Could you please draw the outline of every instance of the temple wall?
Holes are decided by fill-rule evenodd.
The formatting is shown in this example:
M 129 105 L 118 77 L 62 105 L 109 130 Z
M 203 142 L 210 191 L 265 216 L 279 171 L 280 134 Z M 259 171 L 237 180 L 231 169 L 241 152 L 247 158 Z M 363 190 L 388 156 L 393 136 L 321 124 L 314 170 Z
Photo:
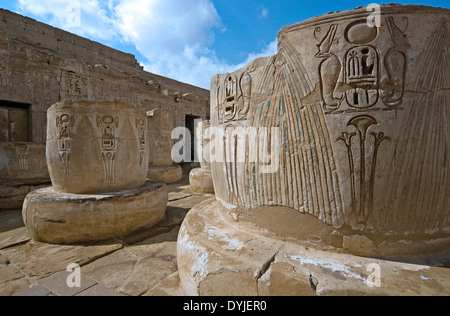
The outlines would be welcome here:
M 5 10 L 0 10 L 0 102 L 0 114 L 1 130 L 0 142 L 17 141 L 10 135 L 14 134 L 14 130 L 24 130 L 29 134 L 21 137 L 20 141 L 43 143 L 46 139 L 46 111 L 52 105 L 65 99 L 103 100 L 107 101 L 118 100 L 147 112 L 157 107 L 174 111 L 175 126 L 185 126 L 185 116 L 190 115 L 205 119 L 209 117 L 209 91 L 146 72 L 137 62 L 133 55 L 124 53 L 100 44 L 36 21 Z M 8 113 L 17 108 L 28 110 L 28 116 L 14 121 Z

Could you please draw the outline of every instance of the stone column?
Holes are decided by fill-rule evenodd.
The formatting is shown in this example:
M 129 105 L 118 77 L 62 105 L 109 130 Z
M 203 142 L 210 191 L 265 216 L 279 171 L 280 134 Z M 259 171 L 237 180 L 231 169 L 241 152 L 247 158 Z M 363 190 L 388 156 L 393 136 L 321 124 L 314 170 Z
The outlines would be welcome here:
M 197 138 L 198 147 L 197 148 L 199 160 L 201 167 L 191 170 L 189 177 L 191 189 L 192 189 L 194 193 L 207 194 L 214 194 L 214 186 L 211 173 L 211 169 L 210 138 L 210 121 L 205 120 L 198 125 L 196 134 Z
M 164 216 L 167 203 L 167 187 L 162 184 L 153 184 L 146 181 L 149 152 L 147 119 L 144 113 L 117 101 L 111 102 L 73 101 L 67 100 L 54 105 L 48 110 L 47 151 L 47 161 L 53 187 L 34 191 L 27 196 L 23 208 L 24 221 L 32 238 L 37 241 L 60 244 L 67 244 L 106 239 L 127 234 L 139 229 L 151 227 L 159 222 Z
M 278 35 L 278 53 L 270 57 L 257 59 L 242 69 L 211 78 L 211 126 L 220 130 L 218 144 L 223 159 L 215 159 L 211 165 L 217 198 L 195 208 L 188 214 L 179 236 L 178 259 L 182 283 L 188 294 L 213 294 L 254 295 L 258 293 L 283 293 L 288 288 L 299 294 L 300 288 L 311 294 L 342 293 L 407 293 L 408 281 L 419 280 L 417 286 L 431 290 L 412 266 L 393 272 L 396 262 L 368 259 L 400 257 L 409 262 L 432 262 L 438 255 L 443 261 L 450 248 L 450 176 L 449 145 L 450 81 L 449 44 L 450 10 L 423 6 L 382 5 L 379 26 L 368 23 L 373 12 L 364 7 L 349 11 L 332 13 L 283 28 Z M 365 285 L 372 262 L 395 281 L 378 288 Z M 438 271 L 433 279 L 443 286 L 448 286 L 448 271 Z M 363 256 L 363 265 L 357 266 L 356 256 Z M 333 283 L 336 273 L 342 279 Z M 438 277 L 443 272 L 447 279 Z
M 157 182 L 163 182 L 169 184 L 178 182 L 182 180 L 182 167 L 173 163 L 172 156 L 171 154 L 173 145 L 172 132 L 175 127 L 174 124 L 174 117 L 171 111 L 163 109 L 156 109 L 151 111 L 147 112 L 150 145 L 152 149 L 150 152 L 149 166 L 147 176 L 149 180 Z

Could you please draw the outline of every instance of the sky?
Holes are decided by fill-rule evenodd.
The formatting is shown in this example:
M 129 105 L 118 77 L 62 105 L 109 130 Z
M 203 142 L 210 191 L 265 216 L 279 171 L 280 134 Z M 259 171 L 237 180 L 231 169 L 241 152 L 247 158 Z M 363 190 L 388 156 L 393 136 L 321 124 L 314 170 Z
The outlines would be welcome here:
M 231 72 L 240 68 L 256 58 L 276 54 L 276 39 L 278 31 L 284 26 L 296 23 L 312 17 L 334 11 L 340 11 L 368 5 L 375 1 L 347 0 L 333 1 L 277 0 L 103 0 L 0 0 L 0 7 L 29 17 L 136 56 L 137 60 L 147 71 L 183 82 L 209 89 L 210 78 L 219 73 Z M 411 4 L 420 4 L 450 8 L 450 0 L 411 0 L 405 1 L 397 0 L 396 3 Z

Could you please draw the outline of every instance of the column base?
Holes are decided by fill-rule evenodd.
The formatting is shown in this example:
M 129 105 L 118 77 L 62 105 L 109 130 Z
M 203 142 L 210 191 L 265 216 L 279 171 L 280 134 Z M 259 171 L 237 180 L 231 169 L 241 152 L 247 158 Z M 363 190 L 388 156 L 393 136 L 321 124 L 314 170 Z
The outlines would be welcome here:
M 148 182 L 143 187 L 117 192 L 92 195 L 82 195 L 57 192 L 51 187 L 33 191 L 26 197 L 23 207 L 23 216 L 24 222 L 32 239 L 39 242 L 54 244 L 72 244 L 95 241 L 105 240 L 115 237 L 126 235 L 138 230 L 152 227 L 164 218 L 168 197 L 167 187 L 163 184 L 156 184 Z
M 191 188 L 193 192 L 203 194 L 213 194 L 215 193 L 213 181 L 210 169 L 197 168 L 190 171 L 189 179 Z
M 177 183 L 183 179 L 183 175 L 181 166 L 177 165 L 171 165 L 173 166 L 155 167 L 149 167 L 147 175 L 147 179 L 154 182 L 163 182 L 167 184 Z
M 192 296 L 252 296 L 259 295 L 263 296 L 352 295 L 450 295 L 450 269 L 400 262 L 393 260 L 375 259 L 331 251 L 314 249 L 286 239 L 260 234 L 256 231 L 239 229 L 221 215 L 222 206 L 214 198 L 198 205 L 189 212 L 181 228 L 178 240 L 178 266 L 182 287 L 186 294 Z

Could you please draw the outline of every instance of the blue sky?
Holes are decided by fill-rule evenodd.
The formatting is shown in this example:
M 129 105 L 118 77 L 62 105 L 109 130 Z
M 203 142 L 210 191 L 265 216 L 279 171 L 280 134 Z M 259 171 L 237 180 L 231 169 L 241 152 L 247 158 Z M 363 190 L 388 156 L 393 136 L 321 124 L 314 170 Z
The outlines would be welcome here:
M 208 89 L 211 77 L 218 73 L 224 73 L 236 70 L 255 58 L 275 54 L 277 32 L 283 27 L 319 15 L 334 11 L 340 11 L 368 5 L 375 1 L 347 0 L 335 1 L 271 0 L 133 0 L 2 0 L 0 7 L 21 14 L 135 55 L 137 59 L 148 71 Z M 422 4 L 450 8 L 450 0 L 400 1 L 398 3 Z

